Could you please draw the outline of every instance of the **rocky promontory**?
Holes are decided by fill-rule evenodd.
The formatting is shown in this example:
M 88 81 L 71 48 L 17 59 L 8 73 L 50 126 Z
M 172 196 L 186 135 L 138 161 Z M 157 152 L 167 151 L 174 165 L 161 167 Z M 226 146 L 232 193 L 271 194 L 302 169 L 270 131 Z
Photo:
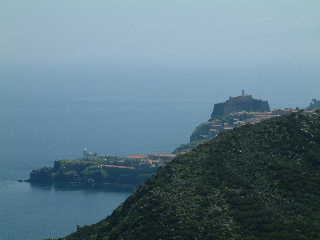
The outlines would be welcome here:
M 259 121 L 284 114 L 285 112 L 290 113 L 291 110 L 282 111 L 270 112 L 270 107 L 268 101 L 261 100 L 253 98 L 252 95 L 246 95 L 244 91 L 242 91 L 242 95 L 235 97 L 231 97 L 224 102 L 214 104 L 213 111 L 209 120 L 198 125 L 192 133 L 190 137 L 189 143 L 180 145 L 174 152 L 177 153 L 182 152 L 189 151 L 200 144 L 218 136 L 223 131 L 232 129 L 238 126 L 259 122 Z
M 214 105 L 214 107 L 213 111 L 211 115 L 211 119 L 213 119 L 221 117 L 232 113 L 239 112 L 268 112 L 270 111 L 270 107 L 268 101 L 261 100 L 252 98 L 252 95 L 246 95 L 245 96 L 244 91 L 241 96 L 234 97 L 230 97 L 228 100 L 222 103 L 218 103 Z
M 143 183 L 155 173 L 157 168 L 146 165 L 140 165 L 133 163 L 128 163 L 124 164 L 123 160 L 120 160 L 113 156 L 112 161 L 108 159 L 93 159 L 87 160 L 83 159 L 67 160 L 63 160 L 55 161 L 53 167 L 44 167 L 39 169 L 33 170 L 30 174 L 29 182 L 33 184 L 50 185 L 57 187 L 98 188 L 114 188 L 133 189 Z
M 155 174 L 158 168 L 165 165 L 173 159 L 177 155 L 168 153 L 160 153 L 141 155 L 133 155 L 125 157 L 110 156 L 102 155 L 84 150 L 82 158 L 55 161 L 53 167 L 45 167 L 33 170 L 30 174 L 30 177 L 27 181 L 33 184 L 50 185 L 57 187 L 70 188 L 70 187 L 85 188 L 103 188 L 126 189 L 134 189 Z
M 210 142 L 201 145 L 192 151 L 176 158 L 143 185 L 108 217 L 95 225 L 79 227 L 78 231 L 62 239 L 65 240 L 126 240 L 137 239 L 142 240 L 161 239 L 192 240 L 196 239 L 207 240 L 245 240 L 296 240 L 300 239 L 309 240 L 320 240 L 320 112 L 306 113 L 299 112 L 260 122 L 253 125 L 247 125 L 224 132 Z

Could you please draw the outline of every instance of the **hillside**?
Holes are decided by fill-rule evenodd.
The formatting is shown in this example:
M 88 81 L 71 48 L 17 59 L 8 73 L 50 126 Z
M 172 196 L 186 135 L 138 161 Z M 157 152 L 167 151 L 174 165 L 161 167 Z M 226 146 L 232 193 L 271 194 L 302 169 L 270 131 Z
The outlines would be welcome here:
M 218 137 L 186 154 L 175 159 L 165 167 L 159 169 L 157 175 L 153 177 L 142 186 L 107 218 L 94 225 L 82 227 L 76 232 L 63 239 L 68 240 L 140 240 L 161 239 L 165 240 L 176 239 L 183 240 L 192 239 L 207 240 L 211 239 L 226 240 L 277 240 L 320 239 L 320 112 L 307 114 L 296 113 L 263 121 L 254 125 L 247 125 L 221 133 Z

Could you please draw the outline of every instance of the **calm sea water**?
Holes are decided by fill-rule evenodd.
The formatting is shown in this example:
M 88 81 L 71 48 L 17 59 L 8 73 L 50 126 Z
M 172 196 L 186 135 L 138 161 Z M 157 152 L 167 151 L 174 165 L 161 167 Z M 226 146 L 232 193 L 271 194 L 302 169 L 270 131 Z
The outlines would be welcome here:
M 0 240 L 39 240 L 49 237 L 63 236 L 75 230 L 77 224 L 82 225 L 94 223 L 104 218 L 132 193 L 126 192 L 100 192 L 80 190 L 74 191 L 64 191 L 30 186 L 28 183 L 18 183 L 16 179 L 26 179 L 31 169 L 52 165 L 54 160 L 78 157 L 84 148 L 103 154 L 122 155 L 145 153 L 170 152 L 181 143 L 186 143 L 190 134 L 196 125 L 208 118 L 215 102 L 225 100 L 228 96 L 240 94 L 242 87 L 263 99 L 269 99 L 272 93 L 271 104 L 275 102 L 281 103 L 285 106 L 305 106 L 314 95 L 310 93 L 317 90 L 313 83 L 318 83 L 317 75 L 313 74 L 305 93 L 301 89 L 298 79 L 309 77 L 302 74 L 280 74 L 281 78 L 291 80 L 291 85 L 298 86 L 290 88 L 292 95 L 281 92 L 286 84 L 278 81 L 275 73 L 257 71 L 252 73 L 235 71 L 209 72 L 180 70 L 124 69 L 109 67 L 67 66 L 63 67 L 43 66 L 2 66 L 0 71 Z M 272 82 L 266 80 L 277 81 L 278 88 L 272 87 Z
M 77 224 L 82 225 L 95 223 L 108 215 L 123 201 L 129 196 L 130 192 L 106 192 L 57 190 L 30 186 L 28 183 L 17 183 L 16 179 L 26 179 L 30 171 L 35 168 L 52 165 L 54 160 L 79 156 L 86 145 L 90 150 L 105 154 L 124 155 L 134 153 L 170 152 L 180 143 L 186 142 L 192 124 L 187 121 L 173 121 L 177 116 L 178 109 L 184 108 L 173 102 L 167 101 L 161 102 L 139 101 L 132 103 L 132 100 L 118 100 L 105 98 L 105 100 L 96 102 L 72 102 L 50 106 L 40 103 L 36 105 L 17 106 L 13 105 L 3 107 L 2 111 L 0 140 L 1 144 L 0 175 L 0 240 L 42 239 L 46 237 L 54 237 L 63 236 L 75 230 Z
M 76 230 L 76 225 L 86 225 L 94 223 L 104 218 L 111 213 L 121 202 L 125 200 L 130 193 L 124 192 L 98 192 L 81 190 L 75 191 L 58 191 L 46 188 L 32 187 L 26 183 L 19 183 L 12 181 L 0 181 L 0 192 L 1 196 L 0 205 L 0 240 L 14 240 L 23 239 L 27 240 L 42 239 L 50 237 L 59 237 Z
M 31 169 L 52 165 L 54 160 L 80 156 L 84 147 L 102 154 L 123 155 L 142 153 L 170 152 L 181 143 L 185 143 L 194 126 L 209 116 L 212 105 L 211 101 L 200 97 L 188 96 L 182 92 L 175 95 L 170 83 L 154 87 L 146 81 L 133 83 L 126 78 L 126 74 L 106 74 L 102 76 L 84 74 L 81 69 L 65 70 L 28 68 L 27 67 L 0 69 L 0 107 L 1 111 L 0 124 L 0 240 L 39 240 L 49 237 L 61 237 L 76 230 L 76 225 L 85 225 L 95 223 L 109 215 L 113 210 L 131 194 L 130 192 L 102 192 L 82 190 L 59 190 L 31 186 L 27 183 L 18 183 L 16 179 L 26 179 Z

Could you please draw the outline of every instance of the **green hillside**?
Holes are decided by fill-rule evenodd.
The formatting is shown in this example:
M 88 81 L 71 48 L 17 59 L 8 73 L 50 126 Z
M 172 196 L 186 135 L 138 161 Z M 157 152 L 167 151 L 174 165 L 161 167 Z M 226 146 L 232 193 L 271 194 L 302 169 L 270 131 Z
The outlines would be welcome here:
M 82 227 L 76 232 L 63 239 L 70 240 L 150 240 L 154 239 L 171 240 L 210 240 L 301 240 L 320 239 L 320 112 L 309 114 L 299 113 L 272 119 L 253 125 L 240 127 L 223 133 L 216 138 L 183 156 L 179 156 L 164 168 L 159 169 L 157 175 L 153 177 L 142 186 L 107 218 L 96 224 Z

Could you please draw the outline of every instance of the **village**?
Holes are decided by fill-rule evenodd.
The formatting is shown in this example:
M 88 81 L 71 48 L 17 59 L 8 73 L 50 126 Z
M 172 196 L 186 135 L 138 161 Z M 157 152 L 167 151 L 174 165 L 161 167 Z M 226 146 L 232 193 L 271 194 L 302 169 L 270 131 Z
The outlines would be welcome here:
M 183 155 L 197 147 L 198 145 L 206 142 L 216 137 L 223 132 L 246 125 L 256 124 L 262 121 L 298 112 L 301 110 L 288 108 L 283 109 L 271 110 L 267 101 L 254 99 L 251 95 L 246 95 L 243 91 L 241 96 L 235 97 L 230 97 L 226 102 L 215 104 L 213 112 L 210 119 L 196 127 L 190 138 L 190 143 L 181 145 L 172 153 L 160 153 L 140 154 L 125 156 L 121 156 L 101 155 L 95 152 L 90 152 L 85 148 L 82 153 L 81 157 L 74 159 L 59 160 L 54 162 L 54 166 L 34 170 L 30 173 L 30 177 L 27 181 L 38 184 L 49 184 L 57 186 L 96 187 L 101 187 L 103 188 L 113 186 L 117 188 L 127 187 L 134 188 L 143 183 L 157 172 L 157 169 L 165 166 L 171 161 L 180 155 Z M 305 112 L 312 112 L 312 109 L 306 109 Z
M 165 166 L 167 164 L 177 156 L 185 154 L 192 149 L 190 148 L 184 151 L 178 151 L 174 153 L 163 153 L 143 154 L 131 155 L 124 157 L 106 156 L 100 156 L 96 153 L 86 151 L 88 150 L 84 148 L 82 160 L 87 160 L 92 161 L 101 160 L 98 168 L 110 169 L 114 168 L 115 169 L 142 170 L 148 168 L 154 168 L 154 169 Z M 202 134 L 198 134 L 195 141 L 199 141 L 201 143 L 216 137 L 221 133 L 239 127 L 250 124 L 255 124 L 265 120 L 297 112 L 299 111 L 298 109 L 287 108 L 283 109 L 278 109 L 267 112 L 248 112 L 244 111 L 231 113 L 221 118 L 210 119 L 206 124 L 206 130 Z M 306 112 L 311 112 L 313 111 L 303 110 Z M 193 140 L 191 135 L 191 137 L 191 143 Z
M 177 154 L 167 153 L 148 154 L 132 155 L 124 157 L 104 156 L 100 156 L 96 153 L 92 152 L 88 152 L 87 149 L 84 149 L 83 154 L 82 160 L 92 161 L 101 162 L 98 166 L 98 168 L 108 168 L 129 169 L 133 170 L 135 169 L 156 168 L 164 166 L 173 159 L 177 156 Z
M 300 110 L 296 109 L 287 108 L 285 109 L 279 109 L 268 112 L 248 112 L 244 111 L 231 113 L 226 116 L 219 118 L 211 119 L 207 122 L 208 130 L 205 134 L 198 135 L 202 139 L 211 139 L 219 135 L 221 132 L 234 129 L 234 128 L 249 124 L 255 124 L 260 122 L 264 120 L 270 119 L 276 117 L 278 117 L 292 113 L 298 112 Z

